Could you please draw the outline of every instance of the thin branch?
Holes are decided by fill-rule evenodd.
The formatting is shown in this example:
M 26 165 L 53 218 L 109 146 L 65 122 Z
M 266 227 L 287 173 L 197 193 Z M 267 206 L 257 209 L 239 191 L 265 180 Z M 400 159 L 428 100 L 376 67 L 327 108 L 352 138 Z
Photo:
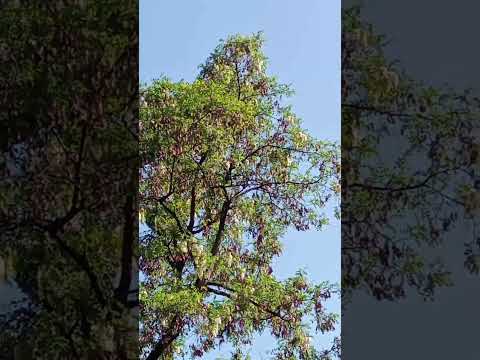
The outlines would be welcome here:
M 347 188 L 361 188 L 369 190 L 382 191 L 393 192 L 397 192 L 417 189 L 426 186 L 429 181 L 433 178 L 439 175 L 458 170 L 458 168 L 454 168 L 452 169 L 447 169 L 428 175 L 424 180 L 419 183 L 405 186 L 396 188 L 381 186 L 377 186 L 358 183 L 355 183 L 347 186 Z
M 219 287 L 221 287 L 229 291 L 234 292 L 234 290 L 221 284 L 213 282 L 208 282 L 210 283 L 207 283 L 207 290 L 212 293 L 215 294 L 226 297 L 230 299 L 232 298 L 232 297 L 231 293 L 227 293 L 227 292 L 209 287 L 208 286 L 209 285 Z M 288 321 L 288 319 L 281 315 L 280 311 L 275 311 L 271 310 L 260 304 L 252 299 L 248 298 L 247 300 L 252 304 L 271 315 L 279 318 L 285 321 Z

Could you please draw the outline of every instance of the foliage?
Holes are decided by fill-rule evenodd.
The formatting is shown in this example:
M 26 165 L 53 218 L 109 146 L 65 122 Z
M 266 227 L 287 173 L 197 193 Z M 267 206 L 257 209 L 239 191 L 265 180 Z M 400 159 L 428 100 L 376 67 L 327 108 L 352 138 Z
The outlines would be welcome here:
M 0 121 L 3 129 L 0 211 L 1 256 L 13 258 L 17 284 L 28 297 L 28 307 L 2 315 L 0 324 L 2 336 L 0 346 L 8 353 L 13 349 L 30 349 L 27 358 L 46 359 L 113 358 L 137 358 L 135 339 L 126 335 L 125 330 L 131 331 L 132 305 L 128 297 L 136 244 L 135 205 L 138 148 L 132 116 L 137 108 L 138 87 L 131 74 L 137 71 L 136 52 L 136 7 L 134 2 L 110 0 L 106 1 L 18 2 L 2 2 L 0 71 L 2 76 Z
M 340 167 L 337 145 L 329 142 L 316 140 L 305 131 L 290 107 L 282 105 L 283 98 L 291 93 L 289 88 L 266 74 L 267 61 L 262 52 L 262 36 L 258 34 L 250 37 L 234 36 L 222 41 L 201 67 L 199 76 L 192 82 L 175 82 L 162 78 L 141 89 L 140 128 L 141 169 L 140 192 L 140 219 L 148 225 L 149 231 L 142 236 L 140 267 L 144 277 L 141 287 L 141 345 L 146 359 L 171 358 L 175 352 L 200 357 L 219 343 L 229 342 L 237 348 L 236 360 L 241 358 L 243 345 L 250 342 L 253 335 L 268 329 L 278 341 L 275 359 L 314 359 L 320 356 L 309 341 L 312 331 L 308 324 L 314 319 L 315 331 L 331 331 L 337 318 L 324 310 L 323 304 L 336 290 L 329 284 L 311 285 L 304 273 L 300 272 L 285 281 L 278 280 L 272 272 L 272 261 L 282 253 L 281 238 L 290 226 L 302 231 L 323 226 L 327 220 L 321 212 L 328 200 L 339 192 L 338 180 Z
M 456 226 L 478 223 L 480 204 L 478 200 L 479 99 L 470 92 L 458 93 L 448 89 L 432 88 L 412 79 L 385 56 L 386 38 L 376 33 L 372 25 L 362 20 L 359 7 L 342 10 L 342 268 L 342 289 L 346 299 L 354 289 L 364 289 L 377 298 L 394 300 L 405 296 L 407 289 L 412 288 L 425 298 L 432 298 L 437 287 L 451 285 L 450 273 L 443 262 L 427 257 L 428 250 L 443 244 L 449 231 Z M 478 237 L 473 233 L 471 239 L 465 239 L 465 265 L 469 271 L 478 272 Z

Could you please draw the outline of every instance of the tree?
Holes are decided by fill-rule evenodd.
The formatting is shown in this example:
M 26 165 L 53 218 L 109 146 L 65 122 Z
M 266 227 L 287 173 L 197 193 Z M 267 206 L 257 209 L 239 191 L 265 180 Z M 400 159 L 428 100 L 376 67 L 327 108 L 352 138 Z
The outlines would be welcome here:
M 477 223 L 480 206 L 478 191 L 478 110 L 480 100 L 468 91 L 460 93 L 447 89 L 433 88 L 413 79 L 385 56 L 386 37 L 376 33 L 372 25 L 362 20 L 360 8 L 355 7 L 342 10 L 342 248 L 342 290 L 346 300 L 354 290 L 362 289 L 378 299 L 395 300 L 404 297 L 408 289 L 413 289 L 426 299 L 433 298 L 436 288 L 451 285 L 450 273 L 444 263 L 428 257 L 428 250 L 443 243 L 448 232 L 458 224 Z M 465 266 L 469 272 L 479 273 L 478 253 L 480 244 L 474 234 L 470 239 L 465 239 Z
M 99 3 L 95 1 L 29 2 L 3 1 L 0 31 L 2 40 L 0 120 L 3 130 L 0 207 L 1 256 L 13 259 L 16 282 L 27 296 L 29 304 L 0 315 L 0 346 L 8 359 L 12 348 L 27 349 L 24 356 L 37 359 L 138 358 L 136 323 L 130 288 L 135 272 L 137 235 L 136 206 L 138 144 L 136 115 L 138 109 L 137 64 L 137 40 L 136 2 L 110 0 Z
M 175 82 L 162 78 L 141 89 L 140 128 L 141 177 L 140 182 L 140 217 L 150 230 L 141 237 L 140 267 L 144 278 L 141 284 L 140 338 L 144 359 L 166 359 L 180 353 L 189 353 L 198 358 L 221 342 L 230 342 L 238 350 L 234 358 L 242 358 L 242 345 L 249 342 L 254 334 L 268 328 L 279 343 L 274 356 L 278 359 L 315 359 L 323 355 L 308 341 L 312 333 L 308 323 L 314 321 L 315 331 L 331 331 L 334 327 L 337 317 L 325 311 L 323 304 L 335 291 L 334 287 L 326 283 L 310 285 L 305 274 L 300 272 L 285 281 L 279 281 L 272 272 L 271 261 L 282 253 L 281 237 L 290 226 L 302 232 L 312 227 L 319 229 L 328 222 L 321 212 L 328 200 L 339 192 L 338 178 L 340 171 L 338 148 L 334 143 L 316 140 L 300 127 L 300 121 L 289 106 L 282 105 L 283 98 L 291 93 L 290 89 L 266 74 L 266 59 L 262 52 L 262 35 L 258 34 L 250 37 L 234 36 L 222 41 L 203 65 L 197 78 L 192 82 Z

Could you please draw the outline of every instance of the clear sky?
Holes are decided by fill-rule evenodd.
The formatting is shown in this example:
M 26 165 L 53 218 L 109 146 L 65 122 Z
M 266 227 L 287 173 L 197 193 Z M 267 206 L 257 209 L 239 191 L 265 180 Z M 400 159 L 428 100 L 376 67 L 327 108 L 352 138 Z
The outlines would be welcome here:
M 164 74 L 173 80 L 192 80 L 197 75 L 198 65 L 202 63 L 220 40 L 237 33 L 246 34 L 263 31 L 266 39 L 265 51 L 269 59 L 269 72 L 277 76 L 281 82 L 291 84 L 296 93 L 289 101 L 297 115 L 303 119 L 303 125 L 317 138 L 340 141 L 340 0 L 321 1 L 317 0 L 290 1 L 282 0 L 260 0 L 228 1 L 222 0 L 168 1 L 140 0 L 140 81 L 148 82 Z M 311 279 L 317 282 L 325 280 L 340 282 L 340 223 L 333 219 L 331 224 L 324 231 L 303 233 L 290 232 L 284 239 L 285 250 L 283 255 L 275 265 L 276 274 L 281 278 L 291 276 L 300 268 L 306 269 Z M 251 353 L 253 359 L 267 358 L 265 351 L 272 348 L 269 336 L 262 336 L 255 343 Z M 214 360 L 217 355 L 228 355 L 228 348 L 223 348 L 207 357 Z M 332 301 L 330 307 L 333 311 L 340 311 L 340 301 Z M 320 338 L 323 344 L 328 339 Z

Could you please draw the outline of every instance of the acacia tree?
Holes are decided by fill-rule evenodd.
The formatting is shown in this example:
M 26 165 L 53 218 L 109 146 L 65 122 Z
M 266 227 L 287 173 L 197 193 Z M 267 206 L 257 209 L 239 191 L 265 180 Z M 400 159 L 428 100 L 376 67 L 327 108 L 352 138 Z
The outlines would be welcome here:
M 479 273 L 479 243 L 475 232 L 480 206 L 478 173 L 479 131 L 478 111 L 480 100 L 470 92 L 459 93 L 448 89 L 433 88 L 413 79 L 385 55 L 386 37 L 376 33 L 372 25 L 362 20 L 360 8 L 354 7 L 342 10 L 342 266 L 342 293 L 349 296 L 353 290 L 362 289 L 379 299 L 394 300 L 405 296 L 407 289 L 413 289 L 424 298 L 432 298 L 437 287 L 451 285 L 450 273 L 443 263 L 428 257 L 428 249 L 443 244 L 449 231 L 458 224 L 472 224 L 473 235 L 463 239 L 459 247 L 465 246 L 465 266 L 469 272 Z
M 141 168 L 140 193 L 140 217 L 150 230 L 141 236 L 140 268 L 143 274 L 140 293 L 141 311 L 140 338 L 144 359 L 165 359 L 181 353 L 199 357 L 222 342 L 229 342 L 236 348 L 234 358 L 241 358 L 243 345 L 249 343 L 254 335 L 268 329 L 279 343 L 274 353 L 277 359 L 302 359 L 327 358 L 329 353 L 316 350 L 308 338 L 316 331 L 326 332 L 335 328 L 336 316 L 324 310 L 324 303 L 336 290 L 327 283 L 312 285 L 301 271 L 284 281 L 278 280 L 272 270 L 272 261 L 282 253 L 281 237 L 290 226 L 302 232 L 312 227 L 319 229 L 328 221 L 321 211 L 328 200 L 339 192 L 338 178 L 340 171 L 338 150 L 335 144 L 314 139 L 301 128 L 299 120 L 288 106 L 282 105 L 282 99 L 292 92 L 266 73 L 266 59 L 262 52 L 262 36 L 258 34 L 250 37 L 236 36 L 223 40 L 203 65 L 197 78 L 191 83 L 183 81 L 176 83 L 163 78 L 141 89 L 140 127 Z

